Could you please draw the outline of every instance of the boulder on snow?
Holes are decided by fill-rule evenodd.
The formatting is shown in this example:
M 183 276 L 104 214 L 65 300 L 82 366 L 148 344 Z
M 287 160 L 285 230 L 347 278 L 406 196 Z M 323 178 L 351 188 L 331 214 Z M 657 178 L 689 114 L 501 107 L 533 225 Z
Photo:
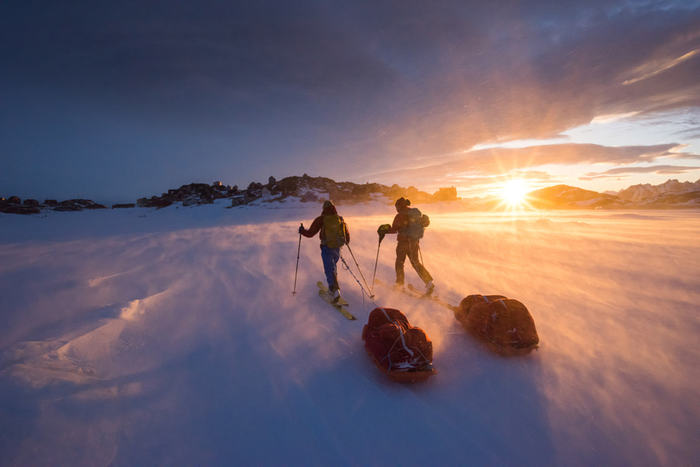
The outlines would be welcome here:
M 39 207 L 35 206 L 26 205 L 15 203 L 10 203 L 6 200 L 2 200 L 4 201 L 0 201 L 0 213 L 13 214 L 37 214 L 41 212 Z
M 149 207 L 162 208 L 171 205 L 173 202 L 173 200 L 161 198 L 154 196 L 150 198 L 139 198 L 137 201 L 137 205 L 140 207 Z
M 424 380 L 436 373 L 432 366 L 433 351 L 432 343 L 423 330 L 410 325 L 405 315 L 398 310 L 390 308 L 375 308 L 370 314 L 368 322 L 363 328 L 362 337 L 365 342 L 365 348 L 377 367 L 388 375 L 392 380 L 400 382 L 415 382 Z
M 34 200 L 25 200 L 24 204 L 22 203 L 20 198 L 16 196 L 12 196 L 7 199 L 4 198 L 0 199 L 0 212 L 8 214 L 33 214 L 40 213 L 39 203 L 34 204 Z
M 94 201 L 86 199 L 72 199 L 68 200 L 64 200 L 57 204 L 54 208 L 55 211 L 79 211 L 83 209 L 105 209 L 106 206 L 94 202 Z
M 519 301 L 507 298 L 501 295 L 489 295 L 485 296 L 476 294 L 467 296 L 454 311 L 456 319 L 463 325 L 465 329 L 496 352 L 502 355 L 526 354 L 538 346 L 539 340 L 534 321 L 528 309 Z
M 229 207 L 234 207 L 244 205 L 246 204 L 245 194 L 239 194 L 241 195 L 236 195 L 232 196 L 231 201 L 231 206 Z

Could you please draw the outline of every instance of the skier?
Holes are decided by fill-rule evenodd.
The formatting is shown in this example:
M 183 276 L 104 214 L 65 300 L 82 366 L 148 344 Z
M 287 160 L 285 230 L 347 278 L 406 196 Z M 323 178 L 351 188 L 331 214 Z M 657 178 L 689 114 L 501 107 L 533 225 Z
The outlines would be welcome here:
M 404 264 L 407 255 L 413 267 L 425 285 L 425 294 L 430 295 L 434 289 L 433 278 L 419 260 L 419 242 L 423 235 L 424 229 L 429 223 L 429 219 L 416 208 L 409 208 L 411 200 L 401 197 L 394 203 L 397 213 L 391 225 L 385 223 L 379 227 L 378 232 L 381 241 L 386 234 L 398 233 L 397 242 L 395 267 L 396 277 L 396 287 L 403 288 L 404 284 Z
M 350 239 L 349 232 L 343 218 L 338 215 L 336 208 L 331 200 L 324 201 L 321 215 L 314 219 L 309 229 L 305 229 L 303 223 L 300 226 L 298 232 L 304 236 L 310 238 L 320 232 L 320 240 L 321 256 L 328 286 L 333 301 L 337 303 L 340 299 L 339 287 L 337 279 L 337 263 L 340 257 L 340 247 L 349 243 Z

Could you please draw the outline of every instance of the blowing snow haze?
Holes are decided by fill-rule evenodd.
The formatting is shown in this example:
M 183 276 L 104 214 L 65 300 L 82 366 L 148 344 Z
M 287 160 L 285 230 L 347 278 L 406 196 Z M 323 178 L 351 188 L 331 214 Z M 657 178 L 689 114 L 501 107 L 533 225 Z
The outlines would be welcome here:
M 700 1 L 513 2 L 289 2 L 50 2 L 9 0 L 0 4 L 0 192 L 22 196 L 69 198 L 89 197 L 102 201 L 127 200 L 197 180 L 221 180 L 231 185 L 304 171 L 341 180 L 409 185 L 431 192 L 442 186 L 456 186 L 460 195 L 480 194 L 511 178 L 527 179 L 532 188 L 563 183 L 596 191 L 617 190 L 638 183 L 660 184 L 671 176 L 681 182 L 700 179 Z

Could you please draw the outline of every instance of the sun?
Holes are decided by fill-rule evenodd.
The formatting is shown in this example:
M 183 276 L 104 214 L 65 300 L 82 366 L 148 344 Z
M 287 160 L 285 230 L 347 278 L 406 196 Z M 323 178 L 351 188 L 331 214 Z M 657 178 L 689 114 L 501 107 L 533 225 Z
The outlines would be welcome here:
M 529 190 L 527 183 L 521 179 L 511 179 L 504 183 L 502 190 L 501 195 L 506 205 L 512 208 L 522 206 L 525 202 L 526 195 Z

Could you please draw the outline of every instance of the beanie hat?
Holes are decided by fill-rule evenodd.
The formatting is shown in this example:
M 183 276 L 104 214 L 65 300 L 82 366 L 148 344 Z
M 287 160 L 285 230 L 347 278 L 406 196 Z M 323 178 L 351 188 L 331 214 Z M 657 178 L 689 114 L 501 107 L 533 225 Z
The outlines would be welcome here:
M 397 200 L 396 199 L 395 206 L 398 210 L 399 209 L 403 207 L 409 206 L 411 204 L 410 200 L 407 199 L 403 197 L 402 197 Z

